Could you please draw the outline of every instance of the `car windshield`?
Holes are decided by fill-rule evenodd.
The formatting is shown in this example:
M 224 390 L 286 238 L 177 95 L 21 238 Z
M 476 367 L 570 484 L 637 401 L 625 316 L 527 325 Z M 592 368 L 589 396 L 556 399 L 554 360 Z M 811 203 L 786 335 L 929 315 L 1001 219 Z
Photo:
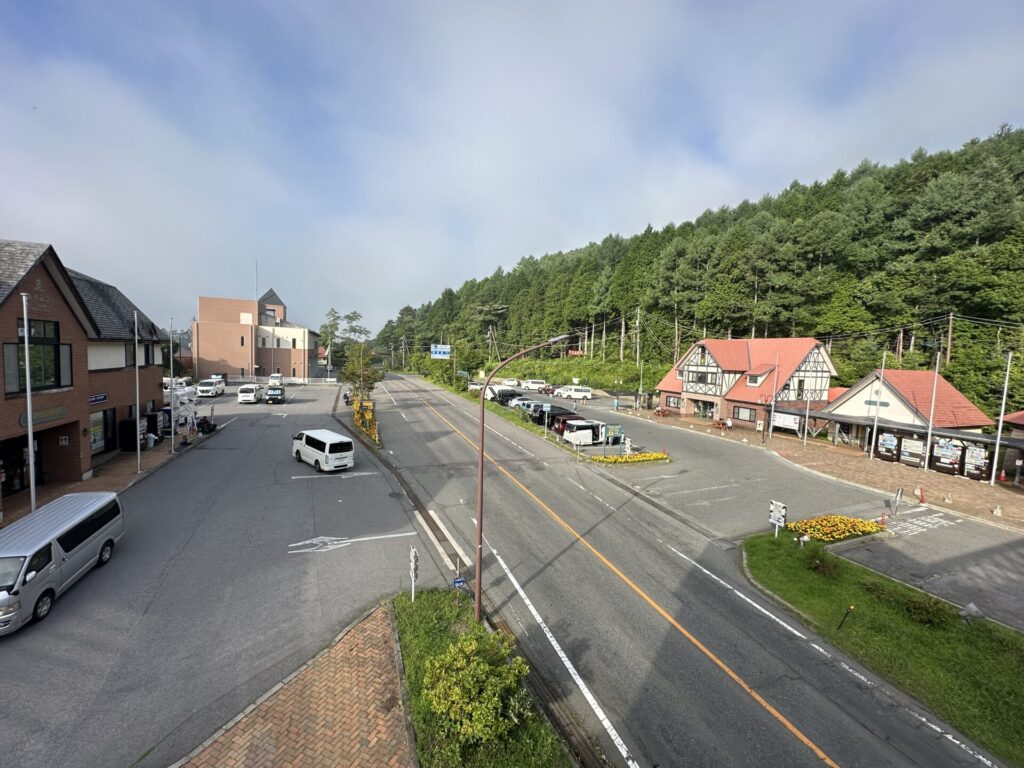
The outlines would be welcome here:
M 8 592 L 12 591 L 25 559 L 24 557 L 2 557 L 0 560 L 0 590 Z
M 200 382 L 199 386 L 208 387 L 210 387 L 215 386 L 216 382 L 212 380 L 204 380 Z

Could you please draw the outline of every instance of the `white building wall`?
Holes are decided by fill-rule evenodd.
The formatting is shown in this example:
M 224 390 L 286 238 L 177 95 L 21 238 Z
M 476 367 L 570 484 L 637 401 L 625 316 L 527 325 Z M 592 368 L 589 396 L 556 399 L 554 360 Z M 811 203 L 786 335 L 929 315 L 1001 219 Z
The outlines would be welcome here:
M 89 342 L 87 351 L 88 367 L 91 371 L 125 367 L 126 363 L 125 346 L 124 342 Z
M 926 422 L 921 420 L 909 409 L 889 386 L 873 378 L 858 390 L 847 393 L 847 397 L 841 405 L 830 410 L 838 415 L 857 417 L 875 418 L 876 406 L 867 404 L 866 400 L 879 401 L 886 404 L 877 407 L 877 412 L 880 419 L 903 424 L 910 424 L 918 426 L 927 426 Z

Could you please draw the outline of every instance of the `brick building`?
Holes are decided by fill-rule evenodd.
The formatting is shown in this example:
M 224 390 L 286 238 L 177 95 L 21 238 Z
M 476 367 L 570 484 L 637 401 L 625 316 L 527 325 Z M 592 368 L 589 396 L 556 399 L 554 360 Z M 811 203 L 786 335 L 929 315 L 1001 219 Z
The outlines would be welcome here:
M 119 448 L 118 423 L 135 418 L 135 355 L 140 359 L 139 389 L 144 413 L 162 407 L 162 370 L 156 326 L 139 311 L 139 345 L 134 345 L 134 305 L 115 287 L 64 267 L 51 245 L 0 240 L 0 342 L 3 346 L 2 370 L 5 387 L 0 409 L 0 461 L 3 471 L 2 491 L 5 496 L 28 487 L 27 402 L 24 357 L 24 325 L 21 293 L 28 294 L 29 328 L 36 483 L 76 481 L 90 475 L 97 455 Z
M 198 297 L 198 319 L 192 324 L 192 349 L 198 379 L 206 378 L 214 373 L 225 372 L 231 379 L 248 380 L 278 372 L 293 380 L 308 381 L 317 369 L 316 359 L 319 336 L 316 332 L 287 320 L 287 307 L 272 288 L 257 301 L 241 299 Z

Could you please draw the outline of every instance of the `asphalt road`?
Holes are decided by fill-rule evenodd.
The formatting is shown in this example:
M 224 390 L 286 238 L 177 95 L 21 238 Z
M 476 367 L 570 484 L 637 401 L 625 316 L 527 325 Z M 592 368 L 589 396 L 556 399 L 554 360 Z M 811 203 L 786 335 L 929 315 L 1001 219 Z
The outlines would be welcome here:
M 408 555 L 411 543 L 421 552 L 420 575 L 424 586 L 442 584 L 429 547 L 412 523 L 410 503 L 392 477 L 358 445 L 354 470 L 319 475 L 289 455 L 292 434 L 302 428 L 324 427 L 344 431 L 330 416 L 336 388 L 289 386 L 287 405 L 237 405 L 230 394 L 215 401 L 220 431 L 123 493 L 128 530 L 108 567 L 93 571 L 60 598 L 47 620 L 0 639 L 0 678 L 3 690 L 0 723 L 0 764 L 20 768 L 123 766 L 165 766 L 178 759 L 299 666 L 384 595 L 409 588 Z M 298 552 L 318 537 L 368 540 L 323 542 L 322 551 Z
M 744 528 L 748 515 L 766 516 L 766 496 L 784 490 L 806 513 L 862 508 L 878 502 L 872 495 L 801 473 L 767 454 L 681 432 L 679 439 L 688 441 L 669 472 L 648 468 L 646 481 L 631 471 L 628 482 L 575 460 L 564 451 L 492 416 L 487 422 L 486 450 L 492 460 L 486 469 L 484 579 L 488 602 L 515 632 L 536 668 L 615 764 L 713 766 L 764 765 L 924 766 L 976 764 L 976 750 L 961 748 L 920 719 L 950 733 L 949 728 L 839 654 L 756 594 L 741 577 L 739 552 L 727 536 Z M 473 553 L 478 421 L 475 406 L 420 380 L 388 378 L 377 401 L 383 439 L 391 457 L 423 503 L 437 512 L 467 553 Z M 663 483 L 671 480 L 673 491 L 686 491 L 687 507 L 644 496 Z

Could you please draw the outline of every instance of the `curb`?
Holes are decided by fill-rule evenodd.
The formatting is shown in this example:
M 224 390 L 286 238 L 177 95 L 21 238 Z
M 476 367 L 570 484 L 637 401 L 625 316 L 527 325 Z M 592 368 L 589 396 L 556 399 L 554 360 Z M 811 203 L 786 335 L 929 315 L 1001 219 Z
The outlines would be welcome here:
M 411 716 L 411 705 L 408 693 L 404 663 L 392 604 L 393 598 L 389 598 L 384 605 L 387 611 L 394 649 L 395 656 L 396 672 L 398 676 L 398 686 L 403 707 L 405 728 L 410 755 L 413 768 L 420 768 L 416 750 L 415 734 Z

